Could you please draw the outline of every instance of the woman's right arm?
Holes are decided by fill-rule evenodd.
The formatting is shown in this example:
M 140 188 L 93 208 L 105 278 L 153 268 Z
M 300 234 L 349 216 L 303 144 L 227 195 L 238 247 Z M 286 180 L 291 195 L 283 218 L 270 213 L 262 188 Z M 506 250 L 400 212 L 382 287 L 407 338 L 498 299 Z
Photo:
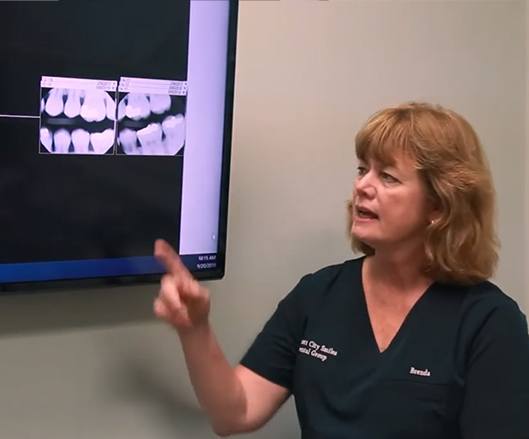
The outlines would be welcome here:
M 255 430 L 264 424 L 277 410 L 290 394 L 287 389 L 269 381 L 245 367 L 240 365 L 234 368 L 229 364 L 218 343 L 209 323 L 209 292 L 193 278 L 176 253 L 167 242 L 158 239 L 155 244 L 155 256 L 165 267 L 168 273 L 162 277 L 160 292 L 154 303 L 154 311 L 157 316 L 175 327 L 180 338 L 191 381 L 200 404 L 207 414 L 215 432 L 222 436 Z

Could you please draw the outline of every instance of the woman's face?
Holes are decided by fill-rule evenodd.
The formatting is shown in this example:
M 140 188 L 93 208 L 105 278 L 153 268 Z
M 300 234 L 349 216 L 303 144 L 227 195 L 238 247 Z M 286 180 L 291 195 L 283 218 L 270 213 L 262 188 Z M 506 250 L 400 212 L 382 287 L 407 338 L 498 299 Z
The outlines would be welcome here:
M 386 166 L 372 159 L 367 162 L 359 161 L 358 171 L 354 188 L 351 233 L 358 239 L 376 250 L 397 248 L 399 246 L 417 246 L 423 242 L 425 229 L 433 218 L 434 212 L 432 204 L 429 200 L 424 183 L 414 165 L 414 160 L 399 154 L 396 158 L 394 165 Z

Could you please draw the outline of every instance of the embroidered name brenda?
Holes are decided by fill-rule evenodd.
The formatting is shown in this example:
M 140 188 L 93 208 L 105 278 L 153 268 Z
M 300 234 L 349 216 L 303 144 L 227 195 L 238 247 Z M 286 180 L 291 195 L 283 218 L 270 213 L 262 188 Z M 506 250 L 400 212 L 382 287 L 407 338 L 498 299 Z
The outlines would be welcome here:
M 331 347 L 325 345 L 321 345 L 312 340 L 302 339 L 298 351 L 303 354 L 316 358 L 323 362 L 324 362 L 331 356 L 337 357 L 338 352 Z
M 409 374 L 421 376 L 427 376 L 427 377 L 431 376 L 430 370 L 426 369 L 423 370 L 417 369 L 412 366 L 410 369 Z

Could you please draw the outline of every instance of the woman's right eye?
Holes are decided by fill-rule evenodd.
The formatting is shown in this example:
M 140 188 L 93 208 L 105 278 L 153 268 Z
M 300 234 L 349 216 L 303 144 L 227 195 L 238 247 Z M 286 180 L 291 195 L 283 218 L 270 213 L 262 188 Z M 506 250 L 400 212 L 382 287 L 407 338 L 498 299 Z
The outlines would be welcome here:
M 361 165 L 357 167 L 357 174 L 358 176 L 362 176 L 367 173 L 367 168 L 365 166 L 361 166 Z

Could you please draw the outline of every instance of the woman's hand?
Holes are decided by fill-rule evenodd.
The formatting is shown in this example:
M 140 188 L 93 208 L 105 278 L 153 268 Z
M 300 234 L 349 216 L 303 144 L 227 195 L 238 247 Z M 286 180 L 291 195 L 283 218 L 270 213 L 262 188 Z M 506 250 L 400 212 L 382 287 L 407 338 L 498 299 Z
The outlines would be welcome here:
M 207 326 L 210 306 L 209 292 L 194 278 L 184 265 L 175 250 L 164 240 L 159 239 L 155 241 L 154 255 L 164 266 L 167 272 L 161 279 L 161 285 L 158 297 L 154 301 L 154 312 L 157 317 L 166 321 L 177 329 L 179 333 L 184 333 Z
M 154 255 L 166 268 L 167 274 L 162 277 L 159 295 L 154 302 L 154 311 L 156 315 L 176 328 L 179 334 L 189 373 L 196 394 L 201 405 L 205 410 L 216 433 L 222 436 L 237 433 L 253 431 L 265 423 L 277 410 L 289 395 L 287 389 L 269 381 L 241 365 L 232 368 L 219 346 L 208 320 L 210 305 L 208 290 L 198 283 L 187 269 L 171 246 L 165 240 L 156 240 Z

